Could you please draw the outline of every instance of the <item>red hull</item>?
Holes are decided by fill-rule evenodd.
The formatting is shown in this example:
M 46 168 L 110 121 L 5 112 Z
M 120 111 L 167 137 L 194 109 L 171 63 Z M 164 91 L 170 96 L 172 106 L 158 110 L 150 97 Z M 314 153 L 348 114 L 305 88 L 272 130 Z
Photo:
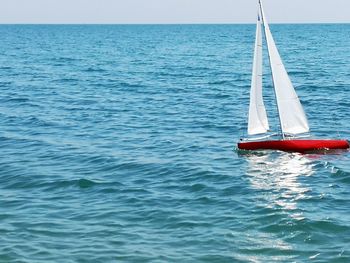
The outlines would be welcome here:
M 270 141 L 254 141 L 248 142 L 250 141 L 242 142 L 238 143 L 238 148 L 244 150 L 278 150 L 290 152 L 308 152 L 320 150 L 349 149 L 349 142 L 346 140 L 272 140 Z

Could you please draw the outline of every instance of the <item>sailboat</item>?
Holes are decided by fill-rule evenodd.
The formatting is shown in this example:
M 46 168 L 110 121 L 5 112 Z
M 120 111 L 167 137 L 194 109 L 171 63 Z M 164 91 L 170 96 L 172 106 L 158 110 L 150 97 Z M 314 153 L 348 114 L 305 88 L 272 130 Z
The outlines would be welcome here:
M 266 18 L 261 0 L 259 0 L 258 17 L 256 31 L 256 36 L 250 96 L 250 100 L 248 122 L 248 137 L 240 140 L 237 148 L 245 150 L 277 150 L 295 152 L 309 152 L 321 150 L 344 149 L 349 148 L 349 141 L 341 139 L 311 139 L 309 124 L 306 115 L 283 63 L 273 38 Z M 263 32 L 265 36 L 267 47 L 272 76 L 280 127 L 280 133 L 276 135 L 269 135 L 269 124 L 262 94 L 263 40 Z

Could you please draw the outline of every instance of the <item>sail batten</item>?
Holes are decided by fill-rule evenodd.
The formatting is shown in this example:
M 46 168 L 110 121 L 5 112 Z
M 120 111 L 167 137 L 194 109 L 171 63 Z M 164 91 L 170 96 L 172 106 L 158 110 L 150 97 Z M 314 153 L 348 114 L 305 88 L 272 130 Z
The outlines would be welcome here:
M 250 96 L 250 100 L 248 122 L 248 134 L 253 135 L 265 133 L 268 131 L 269 127 L 266 111 L 263 100 L 262 93 L 262 31 L 262 25 L 259 14 L 257 23 L 256 32 L 256 36 L 254 53 L 254 57 L 252 75 Z
M 272 74 L 276 97 L 280 122 L 282 133 L 289 134 L 297 134 L 309 132 L 309 125 L 304 111 L 297 94 L 296 93 L 283 63 L 275 43 L 268 24 L 261 1 L 259 0 L 261 14 L 262 16 L 269 56 Z

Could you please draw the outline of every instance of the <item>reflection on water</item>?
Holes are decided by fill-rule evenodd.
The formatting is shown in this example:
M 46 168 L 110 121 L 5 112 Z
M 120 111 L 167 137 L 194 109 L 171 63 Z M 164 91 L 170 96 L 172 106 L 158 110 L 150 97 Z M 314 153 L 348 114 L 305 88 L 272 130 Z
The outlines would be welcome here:
M 314 167 L 315 163 L 304 155 L 296 153 L 276 152 L 278 151 L 271 152 L 267 151 L 258 153 L 240 154 L 243 158 L 247 160 L 248 165 L 245 173 L 250 185 L 254 189 L 253 194 L 250 198 L 254 203 L 254 208 L 248 220 L 251 225 L 251 229 L 244 234 L 249 241 L 243 248 L 244 256 L 239 260 L 251 262 L 261 262 L 261 258 L 256 256 L 262 251 L 270 251 L 272 254 L 263 258 L 268 262 L 293 261 L 293 255 L 287 253 L 295 249 L 288 239 L 297 236 L 300 232 L 295 231 L 297 225 L 303 221 L 304 217 L 302 208 L 298 206 L 298 201 L 309 198 L 308 193 L 311 195 L 311 190 L 308 185 L 303 183 L 303 177 L 310 176 L 315 172 Z
M 259 155 L 251 154 L 245 156 L 248 162 L 247 175 L 253 188 L 264 191 L 270 194 L 263 195 L 266 199 L 268 207 L 279 207 L 288 210 L 293 210 L 297 209 L 297 200 L 306 198 L 306 194 L 311 190 L 307 186 L 303 185 L 299 182 L 299 177 L 312 175 L 314 171 L 312 166 L 312 162 L 303 155 L 298 153 L 272 152 L 266 152 Z M 294 216 L 300 216 L 300 214 L 295 214 Z

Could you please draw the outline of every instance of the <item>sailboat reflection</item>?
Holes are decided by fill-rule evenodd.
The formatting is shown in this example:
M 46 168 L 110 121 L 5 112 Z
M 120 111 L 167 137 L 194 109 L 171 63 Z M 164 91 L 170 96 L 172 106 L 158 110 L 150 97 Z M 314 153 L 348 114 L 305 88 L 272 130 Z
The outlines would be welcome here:
M 267 193 L 263 195 L 266 202 L 269 207 L 280 208 L 287 210 L 296 210 L 298 200 L 307 198 L 307 194 L 311 190 L 306 186 L 301 184 L 300 181 L 301 177 L 310 176 L 314 173 L 312 161 L 308 159 L 303 155 L 296 153 L 274 152 L 264 152 L 259 155 L 249 154 L 245 156 L 248 162 L 248 166 L 246 174 L 253 188 Z M 302 214 L 296 211 L 290 215 L 296 217 L 302 217 Z

